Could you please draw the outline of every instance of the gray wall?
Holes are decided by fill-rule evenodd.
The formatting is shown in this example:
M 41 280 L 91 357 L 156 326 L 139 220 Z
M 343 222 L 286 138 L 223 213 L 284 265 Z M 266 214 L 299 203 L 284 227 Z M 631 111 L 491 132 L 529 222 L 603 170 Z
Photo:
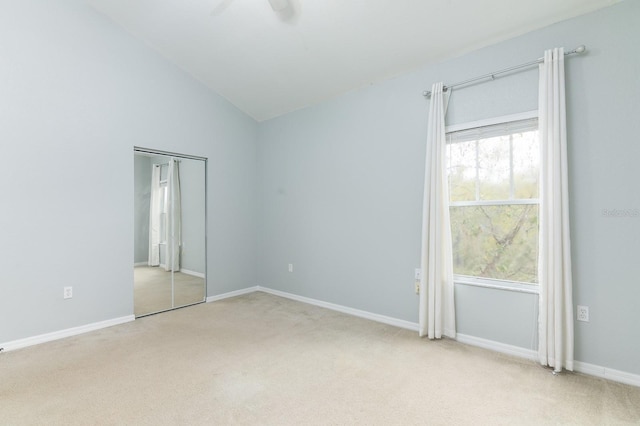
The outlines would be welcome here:
M 640 126 L 640 58 L 635 54 L 640 36 L 640 2 L 630 1 L 559 24 L 347 94 L 339 98 L 259 124 L 260 199 L 260 285 L 417 323 L 418 300 L 413 290 L 413 269 L 419 265 L 422 195 L 428 103 L 420 94 L 434 82 L 451 83 L 539 58 L 545 49 L 563 45 L 567 49 L 586 43 L 588 54 L 566 60 L 574 287 L 574 301 L 591 307 L 591 322 L 576 324 L 576 360 L 640 374 L 640 310 L 636 306 L 640 296 L 640 264 L 635 258 L 640 251 L 640 217 L 606 218 L 600 212 L 606 208 L 640 208 L 637 173 Z M 456 289 L 458 332 L 529 349 L 536 347 L 536 295 L 458 285 Z M 491 82 L 453 91 L 447 123 L 454 124 L 537 109 L 537 70 L 533 69 Z M 294 273 L 287 273 L 287 263 L 294 263 Z
M 209 158 L 208 191 L 208 296 L 251 286 L 256 284 L 256 151 L 257 123 L 217 95 L 80 1 L 25 0 L 17 2 L 4 2 L 0 20 L 0 132 L 4 162 L 0 178 L 4 207 L 0 213 L 2 283 L 0 287 L 0 343 L 133 314 L 133 277 L 134 145 L 174 152 L 182 152 Z M 73 286 L 74 299 L 63 300 L 63 286 Z

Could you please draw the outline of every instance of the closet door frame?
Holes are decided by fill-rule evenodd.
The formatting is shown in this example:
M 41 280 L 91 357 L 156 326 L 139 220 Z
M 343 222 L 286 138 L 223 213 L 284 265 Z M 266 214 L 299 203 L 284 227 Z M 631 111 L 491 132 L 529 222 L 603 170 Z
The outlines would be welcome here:
M 204 157 L 178 153 L 142 147 L 134 146 L 134 156 L 139 154 L 147 156 L 163 156 L 170 160 L 176 159 L 179 160 L 185 159 L 190 160 L 202 161 L 204 168 L 204 212 L 203 216 L 204 224 L 204 233 L 203 237 L 204 249 L 203 270 L 204 268 L 203 287 L 203 299 L 199 301 L 182 305 L 176 306 L 174 295 L 174 277 L 175 271 L 171 270 L 171 289 L 172 295 L 170 308 L 136 315 L 137 318 L 182 308 L 206 302 L 207 298 L 208 264 L 207 260 L 208 246 L 207 236 L 208 234 L 208 201 L 207 197 L 208 191 L 208 158 Z M 134 297 L 134 308 L 135 306 L 135 295 Z

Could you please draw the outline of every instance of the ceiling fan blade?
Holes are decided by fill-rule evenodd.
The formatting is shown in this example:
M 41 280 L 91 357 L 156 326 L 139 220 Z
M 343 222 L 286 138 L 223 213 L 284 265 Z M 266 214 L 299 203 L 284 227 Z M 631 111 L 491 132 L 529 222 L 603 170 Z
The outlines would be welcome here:
M 215 8 L 212 10 L 211 15 L 216 16 L 218 16 L 222 14 L 229 6 L 233 1 L 234 0 L 220 0 Z

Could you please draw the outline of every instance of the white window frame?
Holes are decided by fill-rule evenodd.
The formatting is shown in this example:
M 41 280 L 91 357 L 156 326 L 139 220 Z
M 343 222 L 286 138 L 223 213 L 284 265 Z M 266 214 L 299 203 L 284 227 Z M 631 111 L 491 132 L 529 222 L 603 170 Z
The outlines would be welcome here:
M 454 274 L 454 284 L 459 285 L 465 285 L 496 289 L 535 294 L 539 294 L 539 285 L 535 284 L 504 280 Z M 501 124 L 516 121 L 538 118 L 538 110 L 508 115 L 470 122 L 446 126 L 445 130 L 445 134 L 481 127 Z M 532 199 L 530 200 L 515 200 L 495 201 L 450 202 L 450 206 L 492 205 L 535 204 L 539 204 L 539 199 Z

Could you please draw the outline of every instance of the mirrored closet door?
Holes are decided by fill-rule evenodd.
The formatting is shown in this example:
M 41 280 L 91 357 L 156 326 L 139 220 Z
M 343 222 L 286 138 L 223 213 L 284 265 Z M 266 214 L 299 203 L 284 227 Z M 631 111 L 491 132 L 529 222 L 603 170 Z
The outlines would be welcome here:
M 206 159 L 139 148 L 134 148 L 134 313 L 137 317 L 204 302 L 206 295 Z

